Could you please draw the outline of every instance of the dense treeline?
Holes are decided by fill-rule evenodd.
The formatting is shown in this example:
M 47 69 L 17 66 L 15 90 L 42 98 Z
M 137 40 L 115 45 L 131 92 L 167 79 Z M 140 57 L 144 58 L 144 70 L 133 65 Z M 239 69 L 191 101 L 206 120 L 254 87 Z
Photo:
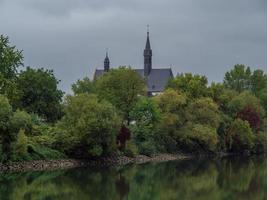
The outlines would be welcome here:
M 161 152 L 167 152 L 174 153 L 178 152 L 203 153 L 231 152 L 236 153 L 264 153 L 267 147 L 266 119 L 267 103 L 267 75 L 261 70 L 252 71 L 249 67 L 242 65 L 237 65 L 225 75 L 223 83 L 209 83 L 206 77 L 189 73 L 177 75 L 174 79 L 170 80 L 164 92 L 154 97 L 147 97 L 145 81 L 129 67 L 121 67 L 112 70 L 95 80 L 87 78 L 78 81 L 72 85 L 73 95 L 65 95 L 63 100 L 64 93 L 58 89 L 59 80 L 54 76 L 53 71 L 42 68 L 37 69 L 29 67 L 23 68 L 23 57 L 22 52 L 11 46 L 7 37 L 1 35 L 0 40 L 0 129 L 1 147 L 0 156 L 2 161 L 19 160 L 46 159 L 68 157 L 87 157 L 102 156 L 114 153 L 119 153 L 131 156 L 138 154 L 150 155 Z

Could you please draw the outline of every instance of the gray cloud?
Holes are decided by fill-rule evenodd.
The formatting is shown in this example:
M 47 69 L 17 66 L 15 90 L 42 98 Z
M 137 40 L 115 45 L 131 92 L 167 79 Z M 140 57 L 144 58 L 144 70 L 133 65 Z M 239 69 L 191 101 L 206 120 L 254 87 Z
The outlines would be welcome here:
M 86 75 L 92 77 L 95 68 L 103 66 L 105 48 L 109 48 L 112 66 L 125 65 L 131 65 L 135 67 L 142 67 L 143 60 L 142 53 L 145 44 L 146 24 L 151 24 L 151 42 L 154 54 L 153 63 L 155 67 L 167 67 L 172 65 L 174 72 L 190 72 L 204 74 L 212 81 L 221 81 L 226 70 L 230 69 L 235 63 L 243 63 L 256 68 L 261 68 L 267 71 L 267 28 L 266 24 L 267 18 L 267 2 L 263 0 L 223 0 L 165 0 L 111 0 L 107 1 L 101 0 L 57 0 L 53 1 L 41 0 L 0 0 L 0 33 L 8 35 L 12 43 L 16 44 L 18 48 L 24 50 L 25 64 L 36 67 L 47 67 L 53 69 L 58 78 L 62 80 L 60 87 L 69 93 L 71 83 Z

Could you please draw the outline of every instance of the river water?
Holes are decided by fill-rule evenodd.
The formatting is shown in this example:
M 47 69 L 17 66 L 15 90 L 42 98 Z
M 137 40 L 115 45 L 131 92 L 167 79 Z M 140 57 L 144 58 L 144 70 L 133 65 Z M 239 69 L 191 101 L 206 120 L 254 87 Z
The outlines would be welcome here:
M 239 158 L 233 157 L 218 160 L 214 159 L 202 159 L 182 161 L 174 161 L 158 163 L 152 163 L 99 169 L 91 168 L 83 168 L 67 170 L 62 170 L 50 172 L 36 172 L 18 173 L 0 174 L 0 200 L 69 200 L 120 200 L 124 199 L 133 200 L 215 200 L 244 200 L 248 199 L 255 200 L 260 200 L 267 199 L 267 159 L 258 157 L 252 158 Z

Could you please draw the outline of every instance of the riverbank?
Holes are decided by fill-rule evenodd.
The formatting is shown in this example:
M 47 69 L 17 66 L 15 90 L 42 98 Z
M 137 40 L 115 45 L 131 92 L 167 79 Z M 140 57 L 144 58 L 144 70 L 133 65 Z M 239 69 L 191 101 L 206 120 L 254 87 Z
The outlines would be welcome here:
M 143 155 L 139 155 L 133 158 L 125 156 L 113 156 L 96 159 L 84 160 L 86 159 L 70 159 L 50 160 L 28 161 L 16 162 L 4 163 L 6 164 L 0 163 L 0 172 L 14 172 L 35 171 L 53 170 L 62 169 L 67 169 L 80 167 L 95 166 L 101 167 L 110 166 L 121 166 L 129 164 L 140 164 L 150 162 L 159 162 L 175 160 L 180 160 L 189 159 L 193 157 L 191 155 L 181 154 L 158 154 L 150 157 Z

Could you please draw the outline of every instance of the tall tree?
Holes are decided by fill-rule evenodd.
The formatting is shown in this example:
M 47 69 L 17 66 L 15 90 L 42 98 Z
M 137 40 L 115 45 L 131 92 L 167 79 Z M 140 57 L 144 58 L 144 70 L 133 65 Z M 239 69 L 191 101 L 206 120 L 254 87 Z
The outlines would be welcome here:
M 266 73 L 265 75 L 263 70 L 256 69 L 258 70 L 255 70 L 251 76 L 250 81 L 251 79 L 251 89 L 252 93 L 256 95 L 257 97 L 260 93 L 260 92 L 262 89 L 267 87 L 267 78 Z
M 48 122 L 53 122 L 61 117 L 62 112 L 61 111 L 61 103 L 63 92 L 57 88 L 59 82 L 54 75 L 52 70 L 46 70 L 42 68 L 40 69 L 34 69 L 27 67 L 26 71 L 22 71 L 18 78 L 18 87 L 21 92 L 22 90 L 22 95 L 19 101 L 20 108 L 24 109 L 28 112 L 37 114 L 45 118 Z
M 253 94 L 258 95 L 261 90 L 267 86 L 267 78 L 263 71 L 258 69 L 252 72 L 251 73 L 250 67 L 246 67 L 245 65 L 235 65 L 233 69 L 228 72 L 226 72 L 224 79 L 224 84 L 227 88 L 235 90 L 238 92 L 243 92 L 241 91 L 247 90 L 251 91 Z
M 123 115 L 125 120 L 130 121 L 130 112 L 134 107 L 138 99 L 138 95 L 145 95 L 145 85 L 144 81 L 139 74 L 138 74 L 133 70 L 129 68 L 125 67 L 121 67 L 118 69 L 113 69 L 96 80 L 96 85 L 98 96 L 103 99 L 105 99 L 112 103 L 117 109 L 121 111 Z
M 22 60 L 23 62 L 23 58 L 22 51 L 16 49 L 16 47 L 11 45 L 9 41 L 9 38 L 4 36 L 5 35 L 0 35 L 0 94 L 2 94 L 8 97 L 11 104 L 16 101 L 19 96 L 19 92 L 17 89 L 16 81 L 18 70 L 19 67 L 23 65 Z
M 250 89 L 250 81 L 251 71 L 249 67 L 247 67 L 244 65 L 242 65 L 238 64 L 233 67 L 235 68 L 230 71 L 231 72 L 226 72 L 224 79 L 224 84 L 227 88 L 237 90 L 235 91 L 241 92 L 245 90 Z

